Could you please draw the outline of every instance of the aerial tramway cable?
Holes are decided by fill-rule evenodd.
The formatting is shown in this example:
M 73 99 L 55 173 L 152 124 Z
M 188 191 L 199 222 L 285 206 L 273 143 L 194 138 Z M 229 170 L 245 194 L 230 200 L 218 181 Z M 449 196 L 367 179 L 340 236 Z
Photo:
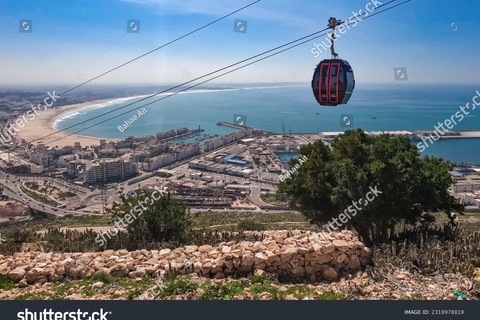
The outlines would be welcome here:
M 154 49 L 135 58 L 128 61 L 97 76 L 88 80 L 65 91 L 58 95 L 61 96 L 95 80 L 99 78 L 125 66 L 150 54 L 168 46 L 176 42 L 208 27 L 232 15 L 250 7 L 262 1 L 263 0 L 257 0 L 241 8 L 234 11 L 215 20 L 181 36 L 162 45 Z
M 104 113 L 81 122 L 64 129 L 62 130 L 66 130 L 95 119 L 138 103 L 180 87 L 233 67 L 272 52 L 290 45 L 292 46 L 271 54 L 265 57 L 256 60 L 247 64 L 221 74 L 201 82 L 189 87 L 173 93 L 169 95 L 143 105 L 138 106 L 123 113 L 114 116 L 87 127 L 68 134 L 61 138 L 53 140 L 50 143 L 58 141 L 69 136 L 73 135 L 91 128 L 143 107 L 168 98 L 180 93 L 196 87 L 202 84 L 207 83 L 216 79 L 254 64 L 309 42 L 329 33 L 318 34 L 330 29 L 326 28 L 324 29 L 277 47 L 243 60 L 236 63 L 209 73 L 197 78 L 154 94 L 147 97 L 126 105 Z M 407 3 L 414 0 L 405 0 L 405 1 L 367 16 L 363 20 L 367 19 Z M 371 12 L 379 9 L 379 8 L 398 0 L 392 0 L 372 10 Z M 341 24 L 351 25 L 355 22 L 348 22 L 351 19 L 344 21 Z M 53 133 L 33 141 L 39 140 L 53 135 L 57 133 Z

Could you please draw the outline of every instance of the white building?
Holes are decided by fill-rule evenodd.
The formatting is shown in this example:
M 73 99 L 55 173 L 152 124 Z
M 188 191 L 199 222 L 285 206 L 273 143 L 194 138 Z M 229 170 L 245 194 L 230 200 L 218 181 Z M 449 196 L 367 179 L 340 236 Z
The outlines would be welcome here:
M 44 168 L 49 168 L 51 164 L 52 166 L 53 164 L 53 155 L 47 153 L 43 151 L 34 151 L 30 153 L 30 161 Z
M 460 203 L 469 206 L 473 206 L 479 208 L 480 208 L 480 193 L 467 192 L 463 193 L 459 193 L 455 195 L 458 197 Z
M 207 152 L 212 151 L 223 146 L 233 142 L 239 141 L 247 136 L 247 132 L 245 131 L 238 131 L 222 137 L 218 139 L 205 142 L 204 147 L 204 151 Z
M 463 193 L 475 191 L 480 190 L 480 180 L 474 180 L 466 179 L 468 180 L 463 180 L 459 181 L 455 184 L 450 187 L 450 190 L 455 193 Z
M 76 161 L 70 161 L 70 162 L 66 164 L 66 170 L 68 175 L 72 177 L 78 178 L 81 174 L 87 171 L 87 167 L 90 167 L 90 162 L 78 160 Z
M 100 149 L 98 152 L 98 157 L 101 158 L 115 158 L 118 156 L 118 152 L 117 149 L 109 148 L 105 149 Z
M 319 134 L 322 140 L 333 140 L 342 134 L 344 134 L 344 132 L 323 132 Z
M 123 180 L 126 178 L 132 177 L 138 174 L 138 164 L 126 159 L 120 158 L 121 159 L 109 160 L 103 160 L 93 163 L 91 167 L 87 170 L 86 175 L 86 182 L 91 184 L 99 182 L 105 182 L 113 180 Z
M 146 160 L 143 164 L 143 170 L 149 172 L 153 171 L 171 164 L 175 162 L 175 156 L 172 154 L 162 154 L 162 155 L 152 158 Z
M 177 148 L 174 150 L 175 154 L 175 160 L 177 161 L 181 161 L 183 160 L 194 156 L 200 154 L 200 149 L 199 144 L 198 142 L 194 142 L 180 147 L 181 148 Z

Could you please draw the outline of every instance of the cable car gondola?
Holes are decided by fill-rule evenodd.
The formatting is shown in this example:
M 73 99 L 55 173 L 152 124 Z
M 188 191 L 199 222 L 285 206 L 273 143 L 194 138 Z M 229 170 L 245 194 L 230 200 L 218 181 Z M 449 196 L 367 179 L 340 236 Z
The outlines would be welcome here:
M 331 59 L 329 60 L 323 60 L 317 67 L 314 74 L 312 82 L 312 87 L 315 98 L 320 105 L 332 106 L 336 106 L 340 104 L 346 104 L 351 97 L 355 86 L 355 83 L 353 71 L 350 65 L 347 61 L 339 59 Z
M 338 55 L 335 51 L 334 46 L 336 25 L 337 26 L 344 22 L 338 21 L 334 18 L 330 18 L 328 26 L 332 29 L 332 40 L 331 49 L 332 59 L 323 60 L 317 65 L 312 81 L 312 90 L 317 101 L 320 105 L 329 106 L 336 106 L 342 104 L 346 104 L 350 99 L 353 93 L 355 86 L 354 74 L 351 66 L 346 60 L 338 59 Z

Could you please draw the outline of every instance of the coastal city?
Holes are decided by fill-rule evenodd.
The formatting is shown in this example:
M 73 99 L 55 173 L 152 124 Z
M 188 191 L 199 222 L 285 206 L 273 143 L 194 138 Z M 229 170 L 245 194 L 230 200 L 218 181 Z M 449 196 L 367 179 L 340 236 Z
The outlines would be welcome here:
M 299 157 L 301 147 L 320 140 L 327 145 L 344 132 L 294 133 L 278 134 L 221 121 L 218 125 L 236 130 L 228 135 L 205 134 L 201 126 L 195 129 L 179 128 L 144 137 L 129 137 L 123 140 L 99 139 L 97 145 L 84 146 L 78 141 L 69 146 L 50 147 L 41 141 L 30 143 L 20 138 L 0 148 L 0 183 L 2 190 L 4 213 L 2 217 L 3 222 L 30 219 L 25 213 L 31 210 L 59 216 L 91 214 L 102 214 L 123 196 L 130 197 L 140 189 L 150 192 L 159 187 L 186 203 L 195 211 L 211 211 L 248 210 L 259 213 L 274 210 L 290 210 L 285 203 L 275 201 L 278 183 L 295 174 L 296 168 L 289 168 L 287 161 L 293 157 Z M 468 210 L 480 210 L 480 167 L 463 165 L 451 172 L 457 183 L 449 189 L 459 203 L 465 204 Z M 430 131 L 393 131 L 388 133 L 394 136 L 410 138 L 414 142 L 429 139 Z M 455 131 L 441 138 L 446 139 L 473 138 L 479 133 Z M 367 132 L 374 137 L 384 132 Z M 301 163 L 309 159 L 300 158 Z
M 2 319 L 33 320 L 130 320 L 136 317 L 204 318 L 230 311 L 228 317 L 288 319 L 313 316 L 344 320 L 366 315 L 371 319 L 478 320 L 480 293 L 480 99 L 478 42 L 480 1 L 365 0 L 313 1 L 267 0 L 128 0 L 84 1 L 4 0 L 0 6 L 1 31 L 0 88 L 0 300 Z M 231 312 L 236 301 L 275 301 L 252 311 L 246 308 Z M 301 310 L 281 301 L 307 301 Z

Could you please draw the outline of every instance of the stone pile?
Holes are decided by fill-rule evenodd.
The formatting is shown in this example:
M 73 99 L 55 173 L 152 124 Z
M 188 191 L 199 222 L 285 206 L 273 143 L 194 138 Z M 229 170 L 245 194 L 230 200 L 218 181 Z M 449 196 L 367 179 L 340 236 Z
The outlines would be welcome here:
M 60 281 L 66 279 L 83 279 L 96 273 L 103 272 L 112 276 L 138 278 L 145 276 L 162 277 L 168 272 L 176 272 L 180 274 L 195 273 L 201 276 L 222 279 L 230 275 L 254 272 L 258 274 L 275 273 L 281 278 L 297 281 L 307 280 L 312 281 L 324 280 L 336 281 L 341 273 L 352 273 L 371 262 L 371 252 L 349 230 L 330 234 L 325 238 L 318 233 L 297 230 L 293 231 L 264 231 L 262 241 L 225 242 L 215 246 L 206 245 L 200 246 L 191 245 L 171 250 L 143 250 L 128 252 L 127 250 L 79 253 L 44 253 L 32 252 L 16 253 L 12 256 L 0 256 L 0 274 L 7 275 L 21 286 Z

